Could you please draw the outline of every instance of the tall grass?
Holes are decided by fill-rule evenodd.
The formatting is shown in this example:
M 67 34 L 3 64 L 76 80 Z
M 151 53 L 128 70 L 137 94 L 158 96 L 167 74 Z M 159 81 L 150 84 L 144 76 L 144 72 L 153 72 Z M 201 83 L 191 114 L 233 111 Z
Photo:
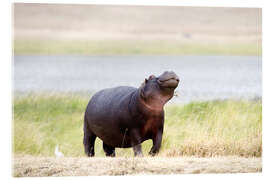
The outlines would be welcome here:
M 233 155 L 249 157 L 254 156 L 261 156 L 262 148 L 262 108 L 261 101 L 238 101 L 229 100 L 225 101 L 194 102 L 186 105 L 168 105 L 165 109 L 165 123 L 162 146 L 159 156 L 174 156 L 189 155 L 202 157 L 207 156 Z M 83 143 L 82 145 L 83 133 L 83 118 L 85 109 L 89 99 L 81 96 L 71 95 L 29 95 L 25 96 L 15 97 L 14 101 L 13 132 L 13 150 L 15 154 L 27 154 L 45 156 L 53 156 L 55 146 L 59 143 L 59 149 L 67 156 L 84 156 Z M 116 156 L 133 156 L 132 149 L 120 149 L 116 148 Z M 102 143 L 97 137 L 95 149 L 97 156 L 105 156 L 102 147 Z M 146 156 L 153 143 L 149 140 L 143 143 L 143 151 Z
M 261 102 L 235 101 L 211 101 L 209 102 L 191 103 L 182 107 L 175 106 L 173 107 L 167 107 L 167 116 L 165 127 L 165 137 L 164 144 L 167 144 L 163 147 L 166 149 L 165 154 L 170 156 L 181 155 L 211 156 L 222 155 L 256 156 L 261 156 L 262 146 L 261 134 L 262 130 L 262 109 Z

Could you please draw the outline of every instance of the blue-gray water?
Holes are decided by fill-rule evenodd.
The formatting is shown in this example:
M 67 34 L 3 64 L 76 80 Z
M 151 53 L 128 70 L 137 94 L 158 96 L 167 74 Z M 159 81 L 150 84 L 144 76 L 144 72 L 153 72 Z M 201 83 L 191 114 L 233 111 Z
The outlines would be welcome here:
M 14 56 L 14 88 L 15 94 L 34 92 L 64 92 L 83 93 L 87 92 L 92 93 L 105 88 L 113 87 L 123 85 L 139 87 L 143 80 L 153 74 L 158 75 L 167 70 L 172 70 L 179 76 L 181 81 L 177 90 L 179 96 L 174 98 L 172 102 L 189 102 L 193 100 L 205 100 L 235 98 L 249 98 L 247 99 L 257 98 L 262 96 L 262 64 L 261 57 L 253 56 Z

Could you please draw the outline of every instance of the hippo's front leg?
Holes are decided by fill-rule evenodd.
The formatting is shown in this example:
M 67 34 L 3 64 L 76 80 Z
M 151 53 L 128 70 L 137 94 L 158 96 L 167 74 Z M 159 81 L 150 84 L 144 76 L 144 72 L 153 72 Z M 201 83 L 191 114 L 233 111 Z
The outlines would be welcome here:
M 163 129 L 164 128 L 160 129 L 156 132 L 157 133 L 153 135 L 153 139 L 152 139 L 153 141 L 153 145 L 149 153 L 149 154 L 153 156 L 154 155 L 156 155 L 158 153 L 161 146 L 162 141 Z

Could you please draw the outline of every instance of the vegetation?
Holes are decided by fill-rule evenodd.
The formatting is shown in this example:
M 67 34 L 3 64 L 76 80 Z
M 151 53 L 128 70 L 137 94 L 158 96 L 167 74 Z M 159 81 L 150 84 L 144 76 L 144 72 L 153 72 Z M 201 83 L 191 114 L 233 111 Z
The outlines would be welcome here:
M 257 43 L 205 43 L 184 43 L 180 41 L 160 40 L 92 40 L 87 41 L 77 40 L 73 41 L 71 40 L 14 40 L 14 55 L 31 54 L 48 55 L 61 54 L 70 55 L 68 54 L 83 55 L 261 55 L 261 46 L 257 47 Z
M 262 152 L 262 106 L 261 101 L 250 101 L 240 100 L 238 101 L 230 100 L 224 101 L 194 102 L 183 105 L 167 105 L 165 109 L 165 125 L 162 146 L 159 156 L 175 157 L 184 155 L 189 156 L 208 157 L 215 156 L 232 155 L 248 157 L 260 157 Z M 83 96 L 66 94 L 44 95 L 29 95 L 19 96 L 14 98 L 14 107 L 13 123 L 14 127 L 13 150 L 16 155 L 54 156 L 55 145 L 59 144 L 59 150 L 67 156 L 79 157 L 84 155 L 82 139 L 83 135 L 83 118 L 85 109 L 89 99 Z M 116 156 L 133 156 L 132 149 L 120 149 L 116 148 Z M 95 150 L 98 157 L 104 157 L 101 141 L 97 138 Z M 143 143 L 143 151 L 146 156 L 153 143 L 149 140 Z

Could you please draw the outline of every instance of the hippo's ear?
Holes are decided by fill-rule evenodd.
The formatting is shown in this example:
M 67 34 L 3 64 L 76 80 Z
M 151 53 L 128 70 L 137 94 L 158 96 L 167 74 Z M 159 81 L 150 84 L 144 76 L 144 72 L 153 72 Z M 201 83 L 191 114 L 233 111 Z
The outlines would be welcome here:
M 155 75 L 151 75 L 151 77 L 150 75 L 148 79 L 150 79 L 148 80 L 156 78 Z
M 145 78 L 145 83 L 149 82 L 147 81 L 149 80 Z

